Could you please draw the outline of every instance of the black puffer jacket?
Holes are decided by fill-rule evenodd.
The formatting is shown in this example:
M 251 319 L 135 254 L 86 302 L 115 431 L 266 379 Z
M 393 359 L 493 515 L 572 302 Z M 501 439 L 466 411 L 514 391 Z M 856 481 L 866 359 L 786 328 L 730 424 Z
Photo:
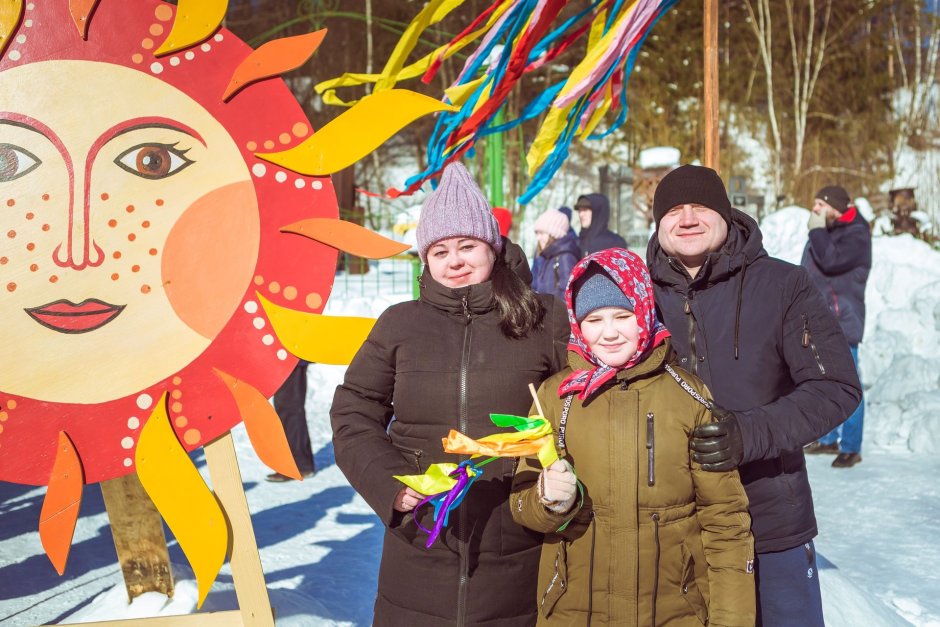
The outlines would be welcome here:
M 861 343 L 864 334 L 865 320 L 865 290 L 872 263 L 872 243 L 869 225 L 856 209 L 854 218 L 847 222 L 836 221 L 831 227 L 810 230 L 807 244 L 803 254 L 801 264 L 808 272 L 836 317 L 848 342 L 854 345 Z
M 768 256 L 762 245 L 762 236 L 754 219 L 735 209 L 727 242 L 721 251 L 711 254 L 693 281 L 677 260 L 667 258 L 655 234 L 649 243 L 648 258 L 659 314 L 671 333 L 681 366 L 698 375 L 708 385 L 717 404 L 737 415 L 745 441 L 745 463 L 738 469 L 749 499 L 756 550 L 760 553 L 790 549 L 815 537 L 817 529 L 802 447 L 835 428 L 858 406 L 862 391 L 847 342 L 816 287 L 802 268 Z
M 591 225 L 587 228 L 581 229 L 579 236 L 579 243 L 581 250 L 582 258 L 599 251 L 611 248 L 627 248 L 625 240 L 618 234 L 609 230 L 610 210 L 609 200 L 604 194 L 592 193 L 578 197 L 578 201 L 585 199 L 590 203 L 592 210 Z
M 497 431 L 488 418 L 489 412 L 526 415 L 532 401 L 527 387 L 530 382 L 536 385 L 563 366 L 570 327 L 563 306 L 550 296 L 539 296 L 547 310 L 542 329 L 521 340 L 508 340 L 500 330 L 489 282 L 458 289 L 445 288 L 424 272 L 420 300 L 397 304 L 385 311 L 349 367 L 343 384 L 337 388 L 331 411 L 335 455 L 338 466 L 386 525 L 375 612 L 375 625 L 466 626 L 512 627 L 536 624 L 536 586 L 541 536 L 514 523 L 507 504 L 514 472 L 511 458 L 490 463 L 451 518 L 436 544 L 425 550 L 426 535 L 416 528 L 411 514 L 403 515 L 393 511 L 393 501 L 402 486 L 392 475 L 422 473 L 434 462 L 457 461 L 458 456 L 443 453 L 441 439 L 454 428 L 476 439 Z M 419 517 L 426 528 L 433 527 L 432 508 L 425 505 Z

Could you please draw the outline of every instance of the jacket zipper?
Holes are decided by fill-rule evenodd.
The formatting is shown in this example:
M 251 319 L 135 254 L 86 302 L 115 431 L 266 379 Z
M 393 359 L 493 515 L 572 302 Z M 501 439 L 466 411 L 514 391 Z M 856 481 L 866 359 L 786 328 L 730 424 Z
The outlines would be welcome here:
M 809 326 L 807 314 L 801 314 L 803 321 L 802 347 L 810 347 L 821 374 L 826 376 L 826 371 L 812 338 L 811 332 Z
M 660 562 L 660 543 L 659 530 L 660 514 L 654 512 L 651 516 L 654 528 L 655 553 L 655 557 L 653 579 L 653 587 L 651 603 L 651 625 L 655 627 L 656 623 L 656 605 L 658 593 Z
M 690 301 L 690 297 L 685 301 L 684 310 L 689 317 L 689 338 L 690 356 L 689 358 L 691 363 L 689 369 L 692 374 L 697 374 L 696 340 L 695 331 L 695 320 Z
M 467 592 L 469 573 L 469 561 L 467 541 L 459 539 L 463 536 L 462 530 L 467 527 L 467 507 L 460 507 L 458 513 L 457 527 L 455 531 L 455 536 L 458 540 L 459 558 L 458 590 L 457 605 L 457 627 L 463 627 L 466 623 L 466 614 Z M 468 433 L 467 382 L 470 356 L 469 354 L 472 332 L 471 324 L 472 318 L 466 295 L 462 299 L 463 311 L 466 319 L 459 377 L 459 409 L 458 428 L 461 433 Z
M 648 454 L 648 486 L 652 486 L 655 485 L 654 447 L 655 442 L 654 437 L 654 412 L 647 412 L 647 433 L 646 446 Z

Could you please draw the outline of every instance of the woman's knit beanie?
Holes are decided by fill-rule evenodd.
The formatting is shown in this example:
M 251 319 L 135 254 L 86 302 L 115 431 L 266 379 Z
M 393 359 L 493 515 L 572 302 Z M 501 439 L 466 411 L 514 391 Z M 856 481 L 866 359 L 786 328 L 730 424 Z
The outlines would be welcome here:
M 543 232 L 555 239 L 560 239 L 566 235 L 570 227 L 570 218 L 566 218 L 562 212 L 556 209 L 549 209 L 540 215 L 536 220 L 534 226 L 535 233 Z
M 417 247 L 422 261 L 427 262 L 427 251 L 435 242 L 454 237 L 469 237 L 483 241 L 490 245 L 497 254 L 501 252 L 502 240 L 497 221 L 487 200 L 465 167 L 456 160 L 444 168 L 438 187 L 427 196 L 423 202 L 416 232 Z

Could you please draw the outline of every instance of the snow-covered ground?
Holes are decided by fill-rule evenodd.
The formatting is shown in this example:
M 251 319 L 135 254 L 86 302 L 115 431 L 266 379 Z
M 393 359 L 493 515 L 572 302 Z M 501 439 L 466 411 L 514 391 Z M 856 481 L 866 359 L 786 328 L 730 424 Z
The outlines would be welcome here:
M 827 624 L 835 627 L 891 625 L 940 626 L 940 483 L 940 359 L 935 355 L 940 337 L 940 253 L 909 237 L 879 237 L 874 242 L 874 266 L 867 295 L 868 321 L 861 357 L 867 399 L 864 462 L 849 470 L 830 468 L 831 456 L 808 458 L 820 532 L 817 542 Z M 280 625 L 366 625 L 370 624 L 382 530 L 377 518 L 346 482 L 333 461 L 328 414 L 334 388 L 342 379 L 343 367 L 314 366 L 309 369 L 308 421 L 316 455 L 318 474 L 302 483 L 271 484 L 262 480 L 269 471 L 256 459 L 241 426 L 233 431 L 267 583 Z M 128 606 L 99 489 L 87 486 L 66 574 L 59 578 L 42 552 L 36 528 L 44 489 L 0 482 L 0 625 L 11 626 L 103 620 L 191 612 L 195 605 L 195 586 L 184 556 L 172 540 L 170 550 L 178 585 L 171 603 L 151 592 Z M 327 312 L 375 316 L 390 304 L 410 297 L 407 261 L 394 266 L 384 262 L 381 276 L 338 277 Z M 793 207 L 771 215 L 763 224 L 767 248 L 776 255 L 797 262 L 806 236 L 807 210 Z M 233 609 L 236 605 L 230 570 L 226 564 L 204 606 L 205 610 Z M 397 268 L 394 291 L 384 269 Z

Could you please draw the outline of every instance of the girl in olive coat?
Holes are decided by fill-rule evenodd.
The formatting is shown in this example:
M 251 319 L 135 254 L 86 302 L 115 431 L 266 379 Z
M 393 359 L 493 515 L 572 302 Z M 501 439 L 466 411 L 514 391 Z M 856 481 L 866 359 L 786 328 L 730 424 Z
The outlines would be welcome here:
M 700 380 L 675 366 L 666 329 L 656 320 L 653 292 L 647 269 L 640 258 L 624 249 L 609 249 L 585 258 L 575 267 L 565 296 L 573 336 L 569 344 L 568 367 L 544 382 L 537 396 L 555 430 L 556 443 L 564 458 L 543 470 L 536 459 L 522 459 L 515 475 L 511 505 L 514 518 L 524 526 L 546 534 L 541 557 L 537 599 L 540 625 L 677 625 L 746 626 L 755 624 L 753 549 L 747 500 L 737 472 L 704 472 L 690 459 L 689 438 L 694 426 L 712 421 L 707 390 Z M 583 486 L 583 495 L 576 486 L 575 473 Z

